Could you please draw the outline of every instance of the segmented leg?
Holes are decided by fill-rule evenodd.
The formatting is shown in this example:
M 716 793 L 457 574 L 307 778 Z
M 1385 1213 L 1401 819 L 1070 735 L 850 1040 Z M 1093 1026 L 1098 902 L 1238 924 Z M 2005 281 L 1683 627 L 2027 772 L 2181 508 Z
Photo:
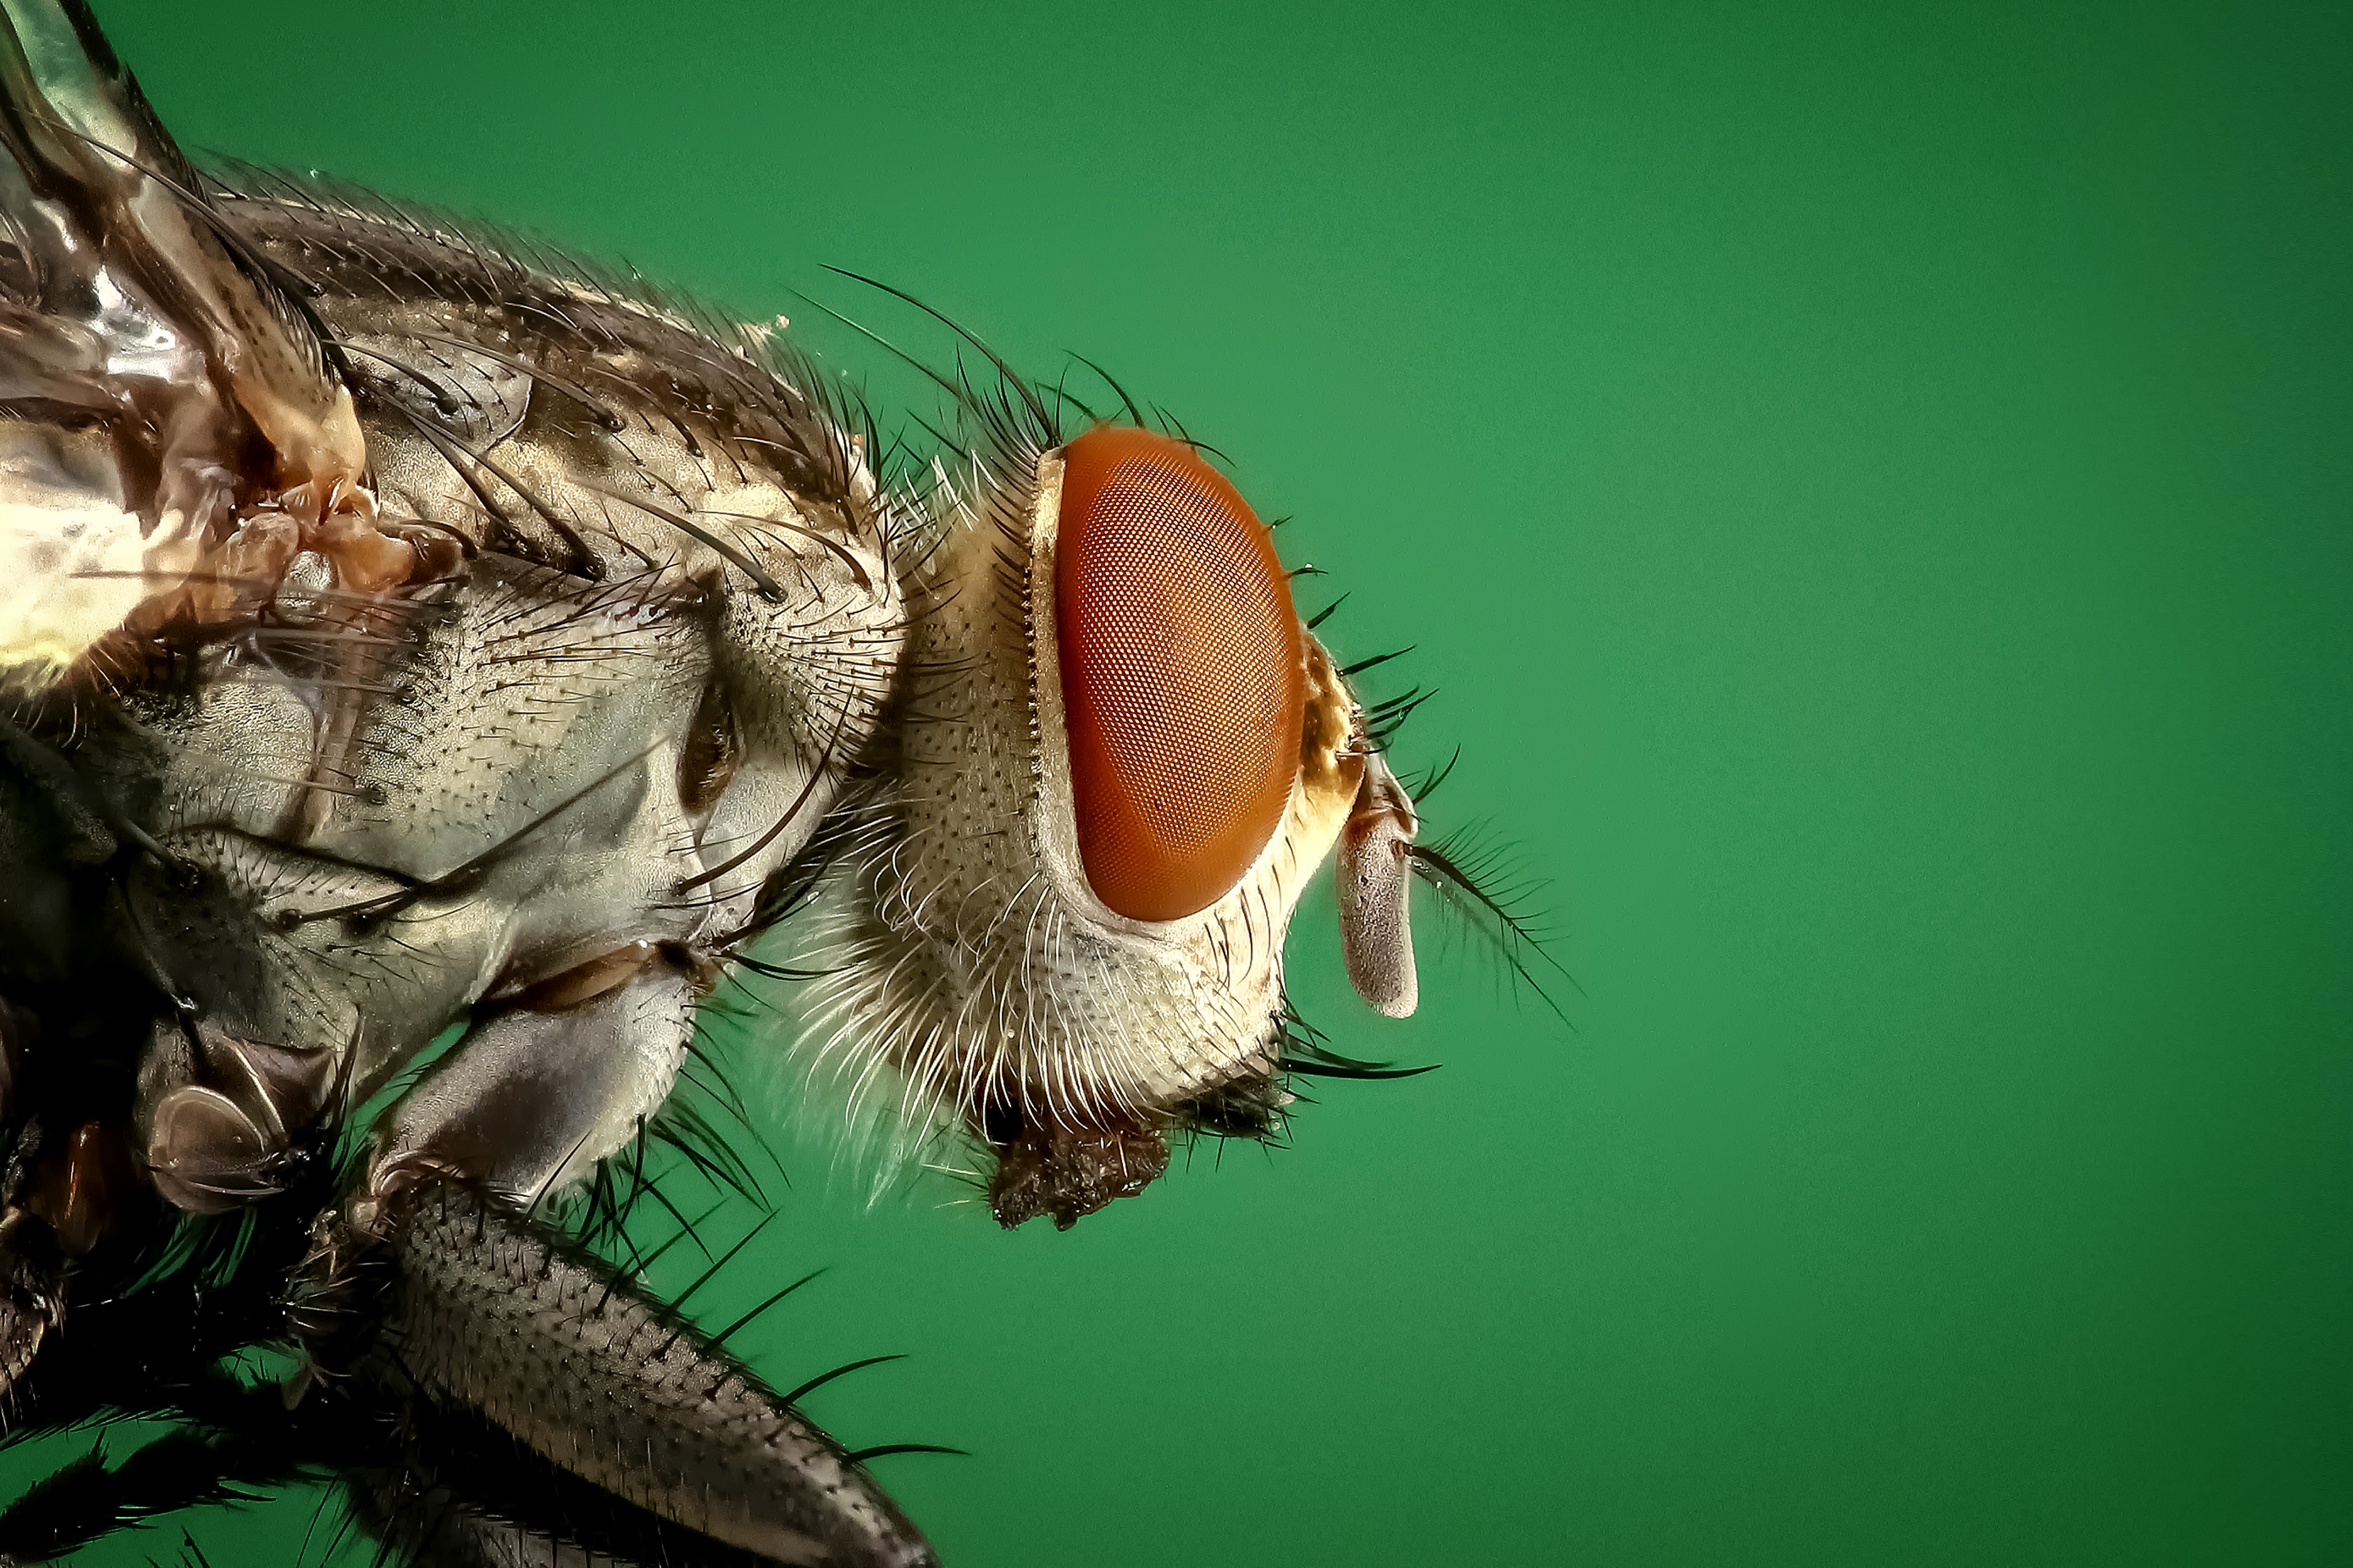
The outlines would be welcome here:
M 386 1202 L 381 1221 L 393 1269 L 370 1369 L 378 1380 L 409 1388 L 431 1407 L 475 1413 L 545 1461 L 658 1520 L 768 1563 L 913 1568 L 937 1561 L 921 1535 L 837 1442 L 792 1410 L 754 1374 L 665 1307 L 480 1190 L 437 1175 L 412 1183 Z
M 687 1047 L 695 996 L 692 973 L 667 949 L 640 942 L 540 984 L 466 1036 L 391 1114 L 351 1214 L 363 1278 L 371 1268 L 386 1275 L 368 1316 L 379 1326 L 359 1364 L 366 1379 L 430 1410 L 490 1424 L 550 1465 L 666 1523 L 772 1563 L 913 1565 L 934 1560 L 922 1538 L 842 1448 L 683 1320 L 532 1218 L 529 1207 L 622 1146 L 668 1095 Z M 452 1562 L 568 1561 L 563 1554 L 508 1556 L 526 1541 L 460 1508 L 423 1542 Z
M 453 1173 L 524 1204 L 571 1184 L 629 1141 L 670 1092 L 691 1032 L 695 995 L 691 974 L 654 943 L 637 942 L 556 977 L 472 1028 L 392 1111 L 373 1163 L 379 1190 L 406 1178 L 402 1173 L 423 1165 Z

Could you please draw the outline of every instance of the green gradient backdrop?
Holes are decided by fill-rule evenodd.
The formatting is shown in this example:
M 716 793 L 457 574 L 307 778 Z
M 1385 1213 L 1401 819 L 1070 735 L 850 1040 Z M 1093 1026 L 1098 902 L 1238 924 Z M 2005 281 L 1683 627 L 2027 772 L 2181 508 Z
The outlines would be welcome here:
M 1070 1233 L 997 1234 L 944 1183 L 867 1210 L 812 1137 L 783 1146 L 796 1181 L 758 1251 L 698 1299 L 714 1321 L 820 1262 L 832 1273 L 745 1335 L 778 1382 L 866 1353 L 914 1352 L 812 1400 L 852 1442 L 950 1442 L 976 1457 L 880 1462 L 951 1563 L 2330 1563 L 2353 1560 L 2348 768 L 2353 46 L 2342 12 L 1863 6 L 1117 10 L 1098 5 L 194 5 L 112 0 L 103 16 L 190 146 L 321 169 L 522 225 L 758 313 L 805 313 L 792 289 L 871 311 L 830 262 L 917 289 L 1049 374 L 1082 351 L 1219 447 L 1288 549 L 1355 595 L 1328 631 L 1345 655 L 1419 643 L 1400 679 L 1443 688 L 1402 743 L 1409 766 L 1465 750 L 1438 823 L 1491 822 L 1547 879 L 1576 1032 L 1508 999 L 1488 970 L 1427 941 L 1422 1016 L 1384 1026 L 1346 997 L 1323 901 L 1293 943 L 1302 1002 L 1346 1050 L 1447 1064 L 1409 1084 L 1330 1087 L 1281 1153 L 1231 1148 Z M 311 1514 L 309 1499 L 195 1521 L 214 1563 L 290 1561 Z M 169 1552 L 152 1534 L 91 1560 Z

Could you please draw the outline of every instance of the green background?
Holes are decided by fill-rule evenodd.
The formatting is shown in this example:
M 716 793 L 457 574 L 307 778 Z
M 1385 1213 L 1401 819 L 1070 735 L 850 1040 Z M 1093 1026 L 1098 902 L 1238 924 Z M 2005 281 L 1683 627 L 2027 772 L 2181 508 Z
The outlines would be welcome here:
M 111 0 L 115 39 L 189 146 L 336 173 L 626 258 L 750 314 L 809 315 L 796 289 L 944 349 L 827 262 L 921 292 L 1045 375 L 1083 352 L 1219 447 L 1287 549 L 1355 595 L 1325 631 L 1346 657 L 1418 644 L 1372 688 L 1441 687 L 1400 742 L 1409 767 L 1464 750 L 1434 825 L 1482 825 L 1545 889 L 1572 1029 L 1425 921 L 1421 1016 L 1381 1024 L 1339 982 L 1328 895 L 1306 906 L 1292 951 L 1300 1001 L 1346 1051 L 1446 1065 L 1409 1083 L 1325 1086 L 1281 1152 L 1232 1145 L 1077 1229 L 1002 1235 L 944 1181 L 869 1205 L 818 1131 L 784 1135 L 780 1219 L 697 1303 L 721 1322 L 789 1277 L 833 1268 L 740 1342 L 782 1384 L 856 1355 L 914 1352 L 821 1391 L 811 1408 L 853 1443 L 932 1440 L 975 1454 L 877 1461 L 950 1563 L 2308 1563 L 2353 1562 L 2349 651 L 2353 565 L 2353 36 L 2342 10 L 1596 5 L 1569 8 L 819 5 L 223 6 Z M 214 1563 L 292 1562 L 313 1511 L 311 1496 L 193 1521 Z M 837 332 L 818 342 L 895 390 L 878 355 Z M 149 1533 L 90 1558 L 170 1554 L 176 1537 Z M 781 1122 L 789 1080 L 746 1072 Z

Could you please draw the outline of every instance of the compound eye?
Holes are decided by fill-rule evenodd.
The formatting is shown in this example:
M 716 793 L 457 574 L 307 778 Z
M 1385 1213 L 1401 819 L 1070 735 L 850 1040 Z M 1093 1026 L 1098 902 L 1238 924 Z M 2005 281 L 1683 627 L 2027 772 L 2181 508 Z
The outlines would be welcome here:
M 1158 922 L 1198 912 L 1236 886 L 1281 826 L 1300 766 L 1304 692 L 1302 634 L 1270 533 L 1230 484 L 1187 445 L 1143 429 L 1102 426 L 1067 445 L 1056 550 L 1055 615 L 1078 842 L 1087 880 L 1104 906 L 1127 918 Z

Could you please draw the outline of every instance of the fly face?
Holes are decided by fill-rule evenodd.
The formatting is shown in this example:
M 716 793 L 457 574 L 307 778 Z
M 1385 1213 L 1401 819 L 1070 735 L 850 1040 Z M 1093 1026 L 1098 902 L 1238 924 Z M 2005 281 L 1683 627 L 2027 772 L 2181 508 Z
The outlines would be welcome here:
M 1062 1226 L 1160 1174 L 1171 1133 L 1271 1131 L 1282 1108 L 1282 941 L 1297 899 L 1336 843 L 1342 843 L 1345 935 L 1368 1001 L 1397 1016 L 1413 1009 L 1412 955 L 1402 912 L 1413 818 L 1334 662 L 1300 620 L 1268 530 L 1231 484 L 1187 443 L 1134 426 L 1099 426 L 1065 442 L 1008 444 L 911 595 L 910 681 L 894 775 L 855 833 L 818 1001 L 818 1044 L 865 1093 L 884 1063 L 902 1082 L 902 1113 L 921 1131 L 951 1116 L 994 1150 L 993 1209 L 1006 1226 L 1049 1214 Z

